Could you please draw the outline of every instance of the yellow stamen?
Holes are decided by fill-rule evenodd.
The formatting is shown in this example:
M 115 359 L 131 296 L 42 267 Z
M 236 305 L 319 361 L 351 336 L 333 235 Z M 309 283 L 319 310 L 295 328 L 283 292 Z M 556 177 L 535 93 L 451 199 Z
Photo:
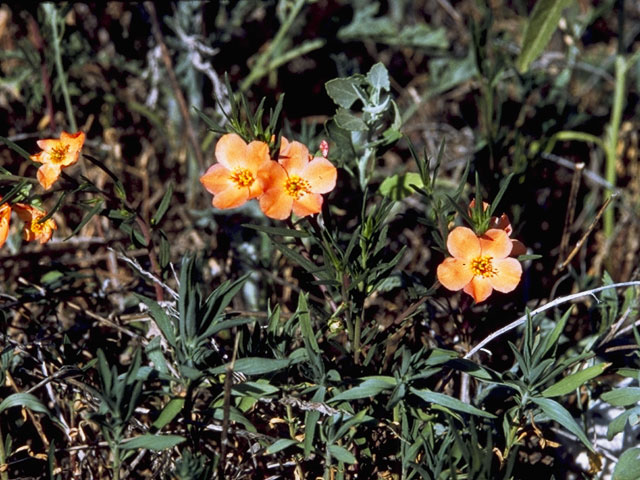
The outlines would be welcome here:
M 296 175 L 292 175 L 286 180 L 285 185 L 285 189 L 288 195 L 292 196 L 296 201 L 305 193 L 310 193 L 310 185 L 308 181 Z
M 62 163 L 66 157 L 70 146 L 68 145 L 61 145 L 54 147 L 51 151 L 49 155 L 52 163 L 57 164 Z
M 493 268 L 491 256 L 485 256 L 483 257 L 477 257 L 471 261 L 471 270 L 475 276 L 476 275 L 481 276 L 485 278 L 492 277 L 498 273 L 496 269 Z
M 235 183 L 238 188 L 246 187 L 250 187 L 254 183 L 255 179 L 254 175 L 247 169 L 235 168 L 229 178 Z

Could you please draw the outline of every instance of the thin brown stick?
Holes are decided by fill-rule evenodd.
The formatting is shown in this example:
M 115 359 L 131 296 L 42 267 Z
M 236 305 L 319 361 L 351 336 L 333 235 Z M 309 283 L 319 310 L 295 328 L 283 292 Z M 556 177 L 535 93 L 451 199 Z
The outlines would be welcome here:
M 152 31 L 155 39 L 161 49 L 163 61 L 168 74 L 169 81 L 179 106 L 180 111 L 184 121 L 187 134 L 197 160 L 200 171 L 204 171 L 204 159 L 194 132 L 189 113 L 189 110 L 183 94 L 181 90 L 174 71 L 170 55 L 163 38 L 156 12 L 153 2 L 147 0 L 144 4 L 145 9 L 149 12 L 152 25 Z
M 560 246 L 559 260 L 566 257 L 569 241 L 571 227 L 574 221 L 578 190 L 581 182 L 582 173 L 585 167 L 585 163 L 581 162 L 576 164 L 572 179 L 571 188 L 569 196 L 568 203 Z
M 557 269 L 558 272 L 564 270 L 571 261 L 579 251 L 582 246 L 597 224 L 611 202 L 618 194 L 614 192 L 605 202 L 600 209 L 594 219 L 568 256 Z

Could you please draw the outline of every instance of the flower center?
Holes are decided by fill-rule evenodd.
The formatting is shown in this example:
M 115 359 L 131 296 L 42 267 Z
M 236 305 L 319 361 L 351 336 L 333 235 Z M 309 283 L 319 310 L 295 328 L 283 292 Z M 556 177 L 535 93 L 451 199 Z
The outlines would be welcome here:
M 497 270 L 494 269 L 492 263 L 492 256 L 485 256 L 483 257 L 477 257 L 471 261 L 471 270 L 475 276 L 476 275 L 481 276 L 485 278 L 492 277 L 497 274 Z
M 235 183 L 237 187 L 241 188 L 242 187 L 249 187 L 255 182 L 255 178 L 251 171 L 247 169 L 235 168 L 229 178 Z
M 49 155 L 52 163 L 57 164 L 62 163 L 66 157 L 70 147 L 69 145 L 61 145 L 54 147 L 51 151 Z
M 40 219 L 45 216 L 41 214 L 35 214 L 32 219 L 29 228 L 36 236 L 40 235 L 46 230 L 49 225 L 50 220 L 40 223 Z
M 296 175 L 292 175 L 286 180 L 285 185 L 285 192 L 296 200 L 298 200 L 304 193 L 310 193 L 310 185 L 308 181 Z

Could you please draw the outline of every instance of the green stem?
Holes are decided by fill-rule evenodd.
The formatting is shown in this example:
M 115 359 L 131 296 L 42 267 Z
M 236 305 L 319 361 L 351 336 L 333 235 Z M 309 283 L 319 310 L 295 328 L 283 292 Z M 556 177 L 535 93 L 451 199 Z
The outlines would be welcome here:
M 622 116 L 625 100 L 624 96 L 626 83 L 627 63 L 623 55 L 617 55 L 615 63 L 615 87 L 612 113 L 605 144 L 606 161 L 605 170 L 605 179 L 615 188 L 616 182 L 617 147 Z M 613 233 L 614 217 L 614 209 L 607 209 L 604 214 L 604 233 L 607 238 Z M 612 191 L 608 190 L 605 193 L 605 200 L 612 195 Z
M 269 70 L 268 63 L 270 63 L 275 52 L 277 52 L 281 44 L 296 18 L 307 0 L 297 0 L 286 19 L 281 25 L 279 30 L 264 54 L 259 55 L 257 61 L 248 75 L 240 85 L 240 91 L 245 91 L 257 80 L 267 74 Z
M 46 15 L 49 19 L 52 35 L 52 40 L 54 51 L 54 57 L 58 79 L 59 77 L 68 118 L 69 126 L 73 132 L 77 132 L 77 124 L 74 115 L 64 70 L 63 68 L 60 47 L 60 40 L 58 30 L 58 13 L 53 3 L 44 3 L 43 6 Z
M 359 364 L 360 346 L 361 327 L 362 321 L 364 314 L 364 301 L 363 303 L 360 315 L 357 316 L 355 322 L 353 342 L 354 356 L 354 362 L 357 366 Z

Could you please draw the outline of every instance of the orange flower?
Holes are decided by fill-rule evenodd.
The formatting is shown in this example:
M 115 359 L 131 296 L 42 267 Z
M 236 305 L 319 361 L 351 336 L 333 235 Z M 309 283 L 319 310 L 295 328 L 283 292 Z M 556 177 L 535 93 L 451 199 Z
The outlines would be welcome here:
M 43 222 L 39 221 L 48 214 L 47 212 L 31 205 L 16 203 L 14 207 L 20 219 L 24 222 L 23 236 L 26 241 L 38 240 L 42 245 L 51 239 L 53 231 L 57 229 L 57 225 L 54 220 L 50 218 Z
M 508 257 L 512 249 L 512 243 L 505 231 L 501 229 L 490 229 L 483 235 L 479 237 L 470 229 L 465 227 L 456 227 L 449 234 L 447 241 L 447 248 L 453 258 L 447 258 L 437 267 L 437 276 L 442 285 L 449 290 L 456 291 L 462 289 L 479 303 L 487 299 L 494 289 L 500 292 L 506 293 L 514 290 L 520 281 L 522 268 L 518 261 Z
M 491 216 L 489 223 L 489 229 L 497 229 L 504 230 L 506 234 L 510 237 L 513 232 L 509 217 L 504 213 L 499 217 Z M 527 248 L 522 242 L 516 239 L 511 239 L 513 247 L 510 256 L 515 257 L 526 254 Z M 475 204 L 475 198 L 470 203 L 469 208 L 470 210 L 474 208 Z M 483 210 L 487 210 L 489 206 L 488 202 L 483 202 Z
M 42 151 L 30 157 L 32 160 L 44 164 L 38 169 L 37 176 L 38 180 L 45 190 L 49 189 L 54 182 L 58 179 L 62 169 L 76 163 L 85 140 L 85 135 L 82 131 L 72 134 L 63 131 L 59 139 L 46 139 L 37 141 L 38 146 L 42 149 Z
M 337 176 L 337 169 L 324 157 L 311 157 L 306 146 L 296 141 L 290 142 L 282 136 L 279 158 L 279 164 L 273 161 L 266 165 L 260 174 L 265 186 L 265 192 L 260 198 L 260 206 L 264 214 L 271 218 L 283 220 L 290 215 L 292 210 L 297 216 L 302 217 L 320 212 L 324 198 L 320 195 L 329 192 L 335 188 Z
M 0 206 L 0 248 L 4 245 L 8 236 L 10 219 L 11 213 L 11 206 L 7 203 L 5 203 Z M 0 200 L 2 200 L 1 196 Z
M 200 179 L 205 188 L 214 195 L 212 203 L 216 208 L 227 209 L 240 206 L 250 199 L 255 198 L 263 193 L 262 183 L 258 177 L 258 170 L 270 161 L 269 150 L 267 143 L 257 141 L 253 141 L 247 145 L 239 135 L 233 133 L 223 135 L 216 144 L 215 155 L 218 163 L 210 167 Z

